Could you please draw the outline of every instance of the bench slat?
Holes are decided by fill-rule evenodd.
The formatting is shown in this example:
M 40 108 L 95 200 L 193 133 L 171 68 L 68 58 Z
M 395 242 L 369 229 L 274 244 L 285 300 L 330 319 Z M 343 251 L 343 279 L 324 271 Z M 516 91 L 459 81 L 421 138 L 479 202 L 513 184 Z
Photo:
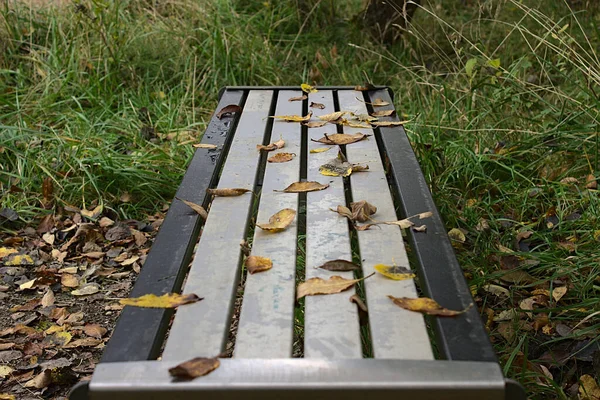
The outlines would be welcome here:
M 290 357 L 292 353 L 295 281 L 298 214 L 293 222 L 284 232 L 270 233 L 256 227 L 252 247 L 252 255 L 268 257 L 272 260 L 273 265 L 272 269 L 252 275 L 248 273 L 244 289 L 244 295 L 233 357 L 242 358 L 283 358 Z M 289 208 L 298 211 L 298 194 L 273 192 L 281 190 L 300 178 L 301 124 L 275 121 L 272 128 L 271 143 L 281 139 L 285 140 L 285 148 L 267 153 L 267 158 L 282 152 L 294 153 L 298 156 L 287 163 L 267 163 L 264 178 L 257 219 L 257 223 L 266 223 L 273 214 L 285 208 Z M 275 115 L 300 115 L 302 111 L 302 101 L 288 102 L 289 98 L 303 95 L 300 91 L 285 90 L 278 93 Z
M 396 297 L 418 297 L 413 280 L 395 281 L 377 274 L 364 282 L 365 286 L 371 332 L 373 352 L 376 358 L 427 359 L 433 358 L 431 347 L 423 318 L 420 314 L 402 309 L 393 304 L 387 296 L 392 295 Z M 372 136 L 365 140 L 346 146 L 348 161 L 354 163 L 368 164 L 370 168 L 367 172 L 354 173 L 350 176 L 353 201 L 365 200 L 377 207 L 377 213 L 372 216 L 377 221 L 395 221 L 397 217 L 375 137 Z M 375 264 L 397 265 L 410 269 L 401 231 L 397 226 L 381 225 L 366 231 L 358 231 L 359 247 L 365 276 L 373 273 Z M 358 114 L 368 113 L 365 104 L 356 98 L 362 99 L 362 92 L 354 91 L 338 91 L 339 106 L 343 110 L 350 110 Z M 344 133 L 351 134 L 360 132 L 372 135 L 373 131 L 369 129 L 344 127 Z M 419 212 L 430 211 L 424 209 Z
M 322 176 L 319 172 L 319 167 L 337 155 L 338 148 L 334 145 L 330 150 L 322 153 L 307 154 L 307 180 L 330 184 L 330 188 L 320 191 L 307 193 L 306 244 L 306 280 L 317 276 L 327 280 L 330 276 L 338 275 L 348 279 L 353 279 L 353 272 L 331 272 L 315 268 L 330 260 L 339 259 L 352 260 L 348 227 L 346 219 L 329 210 L 345 203 L 343 178 Z M 357 310 L 355 304 L 349 301 L 350 296 L 355 293 L 353 288 L 338 294 L 305 297 L 305 335 L 304 348 L 305 358 L 325 358 L 329 359 L 360 358 L 362 353 Z M 317 116 L 331 113 L 335 111 L 332 91 L 323 90 L 309 95 L 309 101 L 325 104 L 325 110 L 313 109 L 313 121 L 319 121 Z M 319 128 L 308 128 L 308 150 L 328 146 L 309 140 L 322 138 L 325 133 L 336 133 L 336 126 L 332 124 Z
M 250 209 L 255 197 L 250 193 L 235 197 L 214 197 L 212 204 L 183 292 L 196 294 L 205 300 L 178 308 L 162 357 L 166 360 L 181 359 L 204 356 L 215 356 L 223 351 L 226 343 L 239 272 L 240 256 L 240 242 L 245 236 Z M 234 188 L 239 187 L 252 190 L 258 167 L 260 155 L 255 146 L 263 142 L 267 119 L 273 95 L 273 91 L 249 91 L 247 99 L 219 181 L 218 188 Z

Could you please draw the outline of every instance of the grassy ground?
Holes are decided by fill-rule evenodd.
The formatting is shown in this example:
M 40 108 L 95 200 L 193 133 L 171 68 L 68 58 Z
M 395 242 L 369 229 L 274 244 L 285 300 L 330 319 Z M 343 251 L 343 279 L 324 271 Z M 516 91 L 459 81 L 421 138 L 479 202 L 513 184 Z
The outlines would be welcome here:
M 455 1 L 427 0 L 399 44 L 390 48 L 372 42 L 360 27 L 360 2 L 321 1 L 307 17 L 287 2 L 238 1 L 90 1 L 53 8 L 30 9 L 5 0 L 0 11 L 0 179 L 1 205 L 18 211 L 23 224 L 34 223 L 44 215 L 42 183 L 48 176 L 54 183 L 54 196 L 62 203 L 91 208 L 100 203 L 124 219 L 150 215 L 172 196 L 193 152 L 190 143 L 197 140 L 216 104 L 218 89 L 225 85 L 296 85 L 303 81 L 323 85 L 353 85 L 367 80 L 394 88 L 397 107 L 413 121 L 406 126 L 449 230 L 458 227 L 465 235 L 465 243 L 457 243 L 457 251 L 507 374 L 521 380 L 535 399 L 578 397 L 580 375 L 600 373 L 600 351 L 593 351 L 598 346 L 600 278 L 598 259 L 600 206 L 595 184 L 599 166 L 598 107 L 600 103 L 600 62 L 597 56 L 599 8 L 584 1 L 506 0 Z M 532 306 L 532 314 L 518 313 L 503 319 L 501 311 Z M 556 287 L 569 289 L 558 301 L 550 295 Z M 0 229 L 14 229 L 1 221 Z M 133 201 L 120 201 L 129 194 Z

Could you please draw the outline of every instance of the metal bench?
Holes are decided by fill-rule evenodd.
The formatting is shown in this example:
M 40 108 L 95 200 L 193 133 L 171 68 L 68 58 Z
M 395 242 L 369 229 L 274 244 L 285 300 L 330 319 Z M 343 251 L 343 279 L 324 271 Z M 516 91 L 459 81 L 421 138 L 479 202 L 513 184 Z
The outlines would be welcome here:
M 303 101 L 288 101 L 303 94 L 297 87 L 227 87 L 221 91 L 217 111 L 235 103 L 243 111 L 211 120 L 201 143 L 217 145 L 216 150 L 198 148 L 131 294 L 195 293 L 205 300 L 178 308 L 169 331 L 172 310 L 125 307 L 91 381 L 74 387 L 70 399 L 211 399 L 343 399 L 348 400 L 395 396 L 410 399 L 526 399 L 522 387 L 504 377 L 476 307 L 454 318 L 430 317 L 428 328 L 422 315 L 396 307 L 387 296 L 418 297 L 414 280 L 396 281 L 377 275 L 363 281 L 361 288 L 369 309 L 367 326 L 361 329 L 356 305 L 348 300 L 355 288 L 337 294 L 306 297 L 304 304 L 295 302 L 296 277 L 305 273 L 305 279 L 338 275 L 352 279 L 353 272 L 332 272 L 314 268 L 333 258 L 350 260 L 358 252 L 362 266 L 359 276 L 369 275 L 379 263 L 411 267 L 417 272 L 420 291 L 448 308 L 462 310 L 474 302 L 407 136 L 401 126 L 368 129 L 330 124 L 317 128 L 267 118 L 274 115 L 305 115 L 312 110 L 313 118 L 339 110 L 349 110 L 361 115 L 373 110 L 368 104 L 379 98 L 391 104 L 376 110 L 393 109 L 391 91 L 385 87 L 361 92 L 349 87 L 321 88 Z M 407 255 L 400 227 L 384 224 L 365 231 L 354 231 L 346 219 L 329 209 L 351 201 L 365 200 L 377 206 L 376 219 L 384 222 L 432 210 L 433 216 L 426 220 L 427 232 L 408 232 L 411 260 Z M 367 139 L 344 147 L 348 162 L 370 165 L 368 172 L 354 173 L 347 178 L 322 176 L 318 167 L 334 157 L 337 150 L 313 154 L 310 150 L 325 145 L 310 140 L 335 132 L 373 134 Z M 274 235 L 256 228 L 252 242 L 252 254 L 271 257 L 274 268 L 262 273 L 243 275 L 241 243 L 254 228 L 255 221 L 262 222 L 284 207 L 298 211 L 290 228 Z M 190 381 L 174 382 L 167 369 L 194 357 L 213 357 L 226 351 L 233 344 L 232 357 L 221 359 L 221 366 L 210 374 Z M 328 183 L 328 189 L 303 194 L 278 192 L 293 182 L 304 180 Z M 249 188 L 255 194 L 213 198 L 205 192 L 210 188 Z M 184 199 L 210 208 L 205 222 L 178 199 Z M 266 144 L 283 138 L 286 147 L 267 154 L 256 150 L 256 144 Z M 278 152 L 294 153 L 298 156 L 285 163 L 267 163 L 266 158 Z M 239 317 L 235 306 L 240 278 L 245 279 Z M 297 314 L 305 315 L 302 330 L 294 331 Z M 293 355 L 294 340 L 303 348 L 303 355 Z M 235 338 L 231 337 L 233 318 L 238 323 Z M 324 104 L 325 109 L 309 108 L 311 102 Z M 296 251 L 305 240 L 305 255 Z M 395 114 L 380 120 L 398 121 Z

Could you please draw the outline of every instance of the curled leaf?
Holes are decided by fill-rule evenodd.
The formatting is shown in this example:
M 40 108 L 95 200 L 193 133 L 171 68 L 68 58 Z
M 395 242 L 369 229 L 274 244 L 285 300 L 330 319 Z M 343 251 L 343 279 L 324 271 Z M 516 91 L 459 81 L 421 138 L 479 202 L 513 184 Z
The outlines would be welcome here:
M 245 265 L 247 269 L 250 274 L 254 274 L 254 273 L 266 271 L 272 268 L 272 261 L 270 258 L 257 256 L 250 256 L 245 260 Z
M 398 126 L 403 125 L 409 122 L 410 122 L 410 120 L 406 120 L 404 121 L 377 121 L 371 122 L 371 125 L 375 127 L 387 127 Z
M 350 288 L 356 283 L 368 278 L 374 274 L 368 276 L 360 279 L 346 279 L 339 276 L 332 276 L 327 280 L 320 278 L 312 278 L 300 284 L 297 289 L 297 300 L 305 296 L 311 295 L 332 294 L 339 293 Z
M 306 93 L 315 93 L 319 91 L 314 87 L 308 84 L 304 83 L 302 83 L 301 86 L 302 91 Z
M 395 112 L 395 110 L 391 109 L 393 110 L 384 110 L 373 112 L 371 115 L 375 117 L 387 117 L 393 115 Z
M 209 358 L 198 357 L 193 359 L 189 360 L 169 369 L 169 374 L 174 377 L 184 379 L 192 379 L 206 375 L 216 369 L 220 366 L 220 362 L 217 357 Z
M 168 293 L 161 296 L 157 296 L 153 294 L 148 294 L 135 298 L 120 299 L 119 304 L 125 305 L 146 308 L 174 308 L 183 305 L 197 302 L 203 299 L 194 294 L 186 294 Z
M 357 100 L 366 104 L 368 104 L 374 106 L 386 106 L 390 104 L 390 103 L 380 98 L 378 98 L 374 100 L 370 103 L 360 99 L 357 96 L 356 98 Z
M 328 151 L 332 148 L 330 147 L 319 147 L 321 148 L 317 148 L 310 150 L 310 153 L 320 153 Z
M 421 225 L 419 226 L 414 226 L 412 229 L 413 231 L 418 232 L 426 232 L 427 228 L 427 226 L 425 225 Z
M 288 122 L 305 122 L 309 121 L 312 115 L 312 111 L 310 111 L 306 116 L 290 115 L 275 116 L 271 116 L 270 118 L 279 119 Z
M 309 106 L 311 108 L 321 109 L 325 109 L 325 105 L 321 103 L 311 102 Z
M 336 212 L 340 215 L 346 217 L 352 221 L 353 221 L 353 218 L 352 213 L 350 209 L 342 205 L 338 205 L 336 209 L 337 210 L 331 209 L 329 210 Z
M 377 89 L 373 85 L 369 83 L 365 83 L 364 85 L 356 85 L 354 89 L 354 90 L 359 91 L 366 91 L 373 90 Z
M 208 214 L 206 210 L 202 206 L 186 200 L 181 199 L 177 197 L 175 197 L 176 199 L 181 201 L 193 210 L 202 217 L 202 218 L 206 220 L 208 216 Z
M 278 153 L 267 159 L 268 162 L 273 163 L 281 163 L 290 161 L 297 155 L 294 153 L 288 153 L 282 152 L 284 153 Z
M 427 297 L 417 298 L 407 298 L 405 297 L 399 298 L 389 295 L 387 296 L 398 306 L 404 309 L 430 315 L 446 317 L 453 317 L 462 314 L 472 307 L 472 304 L 465 309 L 460 311 L 452 310 L 443 307 L 433 300 Z
M 341 259 L 334 260 L 328 261 L 316 268 L 324 269 L 330 271 L 350 271 L 359 270 L 361 267 L 349 261 Z
M 222 117 L 227 115 L 242 111 L 242 108 L 238 105 L 232 104 L 226 106 L 219 111 L 216 115 L 217 119 L 222 119 Z
M 395 280 L 403 280 L 412 279 L 416 276 L 410 269 L 400 266 L 395 266 L 397 265 L 391 266 L 382 264 L 378 264 L 374 266 L 375 270 L 388 278 Z
M 298 101 L 302 101 L 307 99 L 308 98 L 304 93 L 302 96 L 296 97 L 292 97 L 288 99 L 289 102 Z
M 347 111 L 337 111 L 339 112 L 335 112 L 319 116 L 318 117 L 320 120 L 330 122 L 335 121 L 341 118 L 341 117 L 347 113 Z
M 365 129 L 370 129 L 373 127 L 372 126 L 365 123 L 359 123 L 343 118 L 335 122 L 343 126 L 347 126 L 352 128 Z
M 350 203 L 352 214 L 352 220 L 354 221 L 365 222 L 371 218 L 369 217 L 377 212 L 377 207 L 371 204 L 364 200 L 361 201 Z
M 360 297 L 356 294 L 353 294 L 349 299 L 350 302 L 356 304 L 358 308 L 359 318 L 359 322 L 361 326 L 364 326 L 368 324 L 368 310 L 366 305 Z
M 465 243 L 466 239 L 465 235 L 461 230 L 457 228 L 452 228 L 448 233 L 449 238 L 453 241 L 456 242 L 461 243 Z
M 224 197 L 238 196 L 248 192 L 250 192 L 250 190 L 249 189 L 239 188 L 219 188 L 217 189 L 207 189 L 207 193 L 212 195 Z
M 197 144 L 193 144 L 192 146 L 195 148 L 212 149 L 216 149 L 217 147 L 216 145 L 212 144 L 206 144 L 201 143 Z
M 374 226 L 379 228 L 382 229 L 376 224 L 371 223 L 371 224 L 358 225 L 354 225 L 354 228 L 358 231 L 363 231 L 370 230 L 370 228 Z
M 317 128 L 325 126 L 328 122 L 326 121 L 313 121 L 311 122 L 305 122 L 302 124 L 306 126 L 309 128 Z
M 330 145 L 345 145 L 357 142 L 366 138 L 368 135 L 362 133 L 350 134 L 337 134 L 330 134 L 332 135 L 325 134 L 324 137 L 317 140 L 311 139 L 312 141 Z
M 357 119 L 358 121 L 365 122 L 369 122 L 376 121 L 378 118 L 374 116 L 372 116 L 368 114 L 354 114 L 354 113 L 351 115 L 353 119 Z
M 256 145 L 257 150 L 262 151 L 272 151 L 274 150 L 283 148 L 285 146 L 285 142 L 282 138 L 278 141 L 272 143 L 268 145 Z
M 323 190 L 329 187 L 329 184 L 321 184 L 315 181 L 308 181 L 304 182 L 296 182 L 291 184 L 283 190 L 273 190 L 277 192 L 296 193 L 309 192 L 314 191 L 318 191 Z
M 260 224 L 258 223 L 255 225 L 264 230 L 271 232 L 279 232 L 284 230 L 288 226 L 289 226 L 294 219 L 296 214 L 295 210 L 287 208 L 278 212 L 270 217 L 268 224 Z

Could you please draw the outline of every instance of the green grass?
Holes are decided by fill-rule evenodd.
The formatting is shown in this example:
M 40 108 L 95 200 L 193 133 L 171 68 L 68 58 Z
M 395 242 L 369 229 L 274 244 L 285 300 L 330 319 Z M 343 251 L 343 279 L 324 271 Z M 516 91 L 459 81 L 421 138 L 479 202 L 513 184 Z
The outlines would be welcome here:
M 554 380 L 541 380 L 537 368 L 522 368 L 556 345 L 598 335 L 598 318 L 589 318 L 564 338 L 556 333 L 557 323 L 573 327 L 600 308 L 600 267 L 598 263 L 598 191 L 585 188 L 588 174 L 598 178 L 599 160 L 598 114 L 600 101 L 600 64 L 595 50 L 600 42 L 598 7 L 576 8 L 578 1 L 513 0 L 449 2 L 427 0 L 398 45 L 388 47 L 374 43 L 358 27 L 360 2 L 323 1 L 307 19 L 287 2 L 237 1 L 228 0 L 163 2 L 117 0 L 105 3 L 95 0 L 56 9 L 31 10 L 5 1 L 0 12 L 0 157 L 1 204 L 18 211 L 23 223 L 34 223 L 44 214 L 42 181 L 51 177 L 57 203 L 90 208 L 101 202 L 124 218 L 140 218 L 155 211 L 171 198 L 193 153 L 191 146 L 166 137 L 178 131 L 198 139 L 216 104 L 218 89 L 226 85 L 297 85 L 303 81 L 323 85 L 353 85 L 367 80 L 394 88 L 396 107 L 412 121 L 406 127 L 448 228 L 464 228 L 467 240 L 456 252 L 481 306 L 496 312 L 515 307 L 535 289 L 569 285 L 569 292 L 557 303 L 552 301 L 534 311 L 534 317 L 546 314 L 553 329 L 548 333 L 531 329 L 532 318 L 515 319 L 516 339 L 511 342 L 499 333 L 497 323 L 490 324 L 490 333 L 507 374 L 522 381 L 534 398 L 565 398 L 580 374 L 593 374 L 590 364 L 569 362 L 550 368 Z M 521 268 L 535 278 L 531 284 L 501 282 L 501 246 L 517 251 Z M 509 299 L 495 297 L 484 290 L 487 284 L 499 284 L 509 289 Z M 516 235 L 523 230 L 533 231 L 528 250 L 515 245 Z M 145 124 L 154 126 L 158 136 L 150 141 L 140 133 Z M 139 117 L 141 107 L 148 108 L 150 122 Z M 133 202 L 118 201 L 124 192 L 132 194 Z M 486 230 L 476 229 L 483 219 L 490 227 Z M 578 178 L 578 183 L 560 183 L 565 178 Z M 556 223 L 548 228 L 547 217 Z M 23 191 L 9 190 L 13 184 Z

